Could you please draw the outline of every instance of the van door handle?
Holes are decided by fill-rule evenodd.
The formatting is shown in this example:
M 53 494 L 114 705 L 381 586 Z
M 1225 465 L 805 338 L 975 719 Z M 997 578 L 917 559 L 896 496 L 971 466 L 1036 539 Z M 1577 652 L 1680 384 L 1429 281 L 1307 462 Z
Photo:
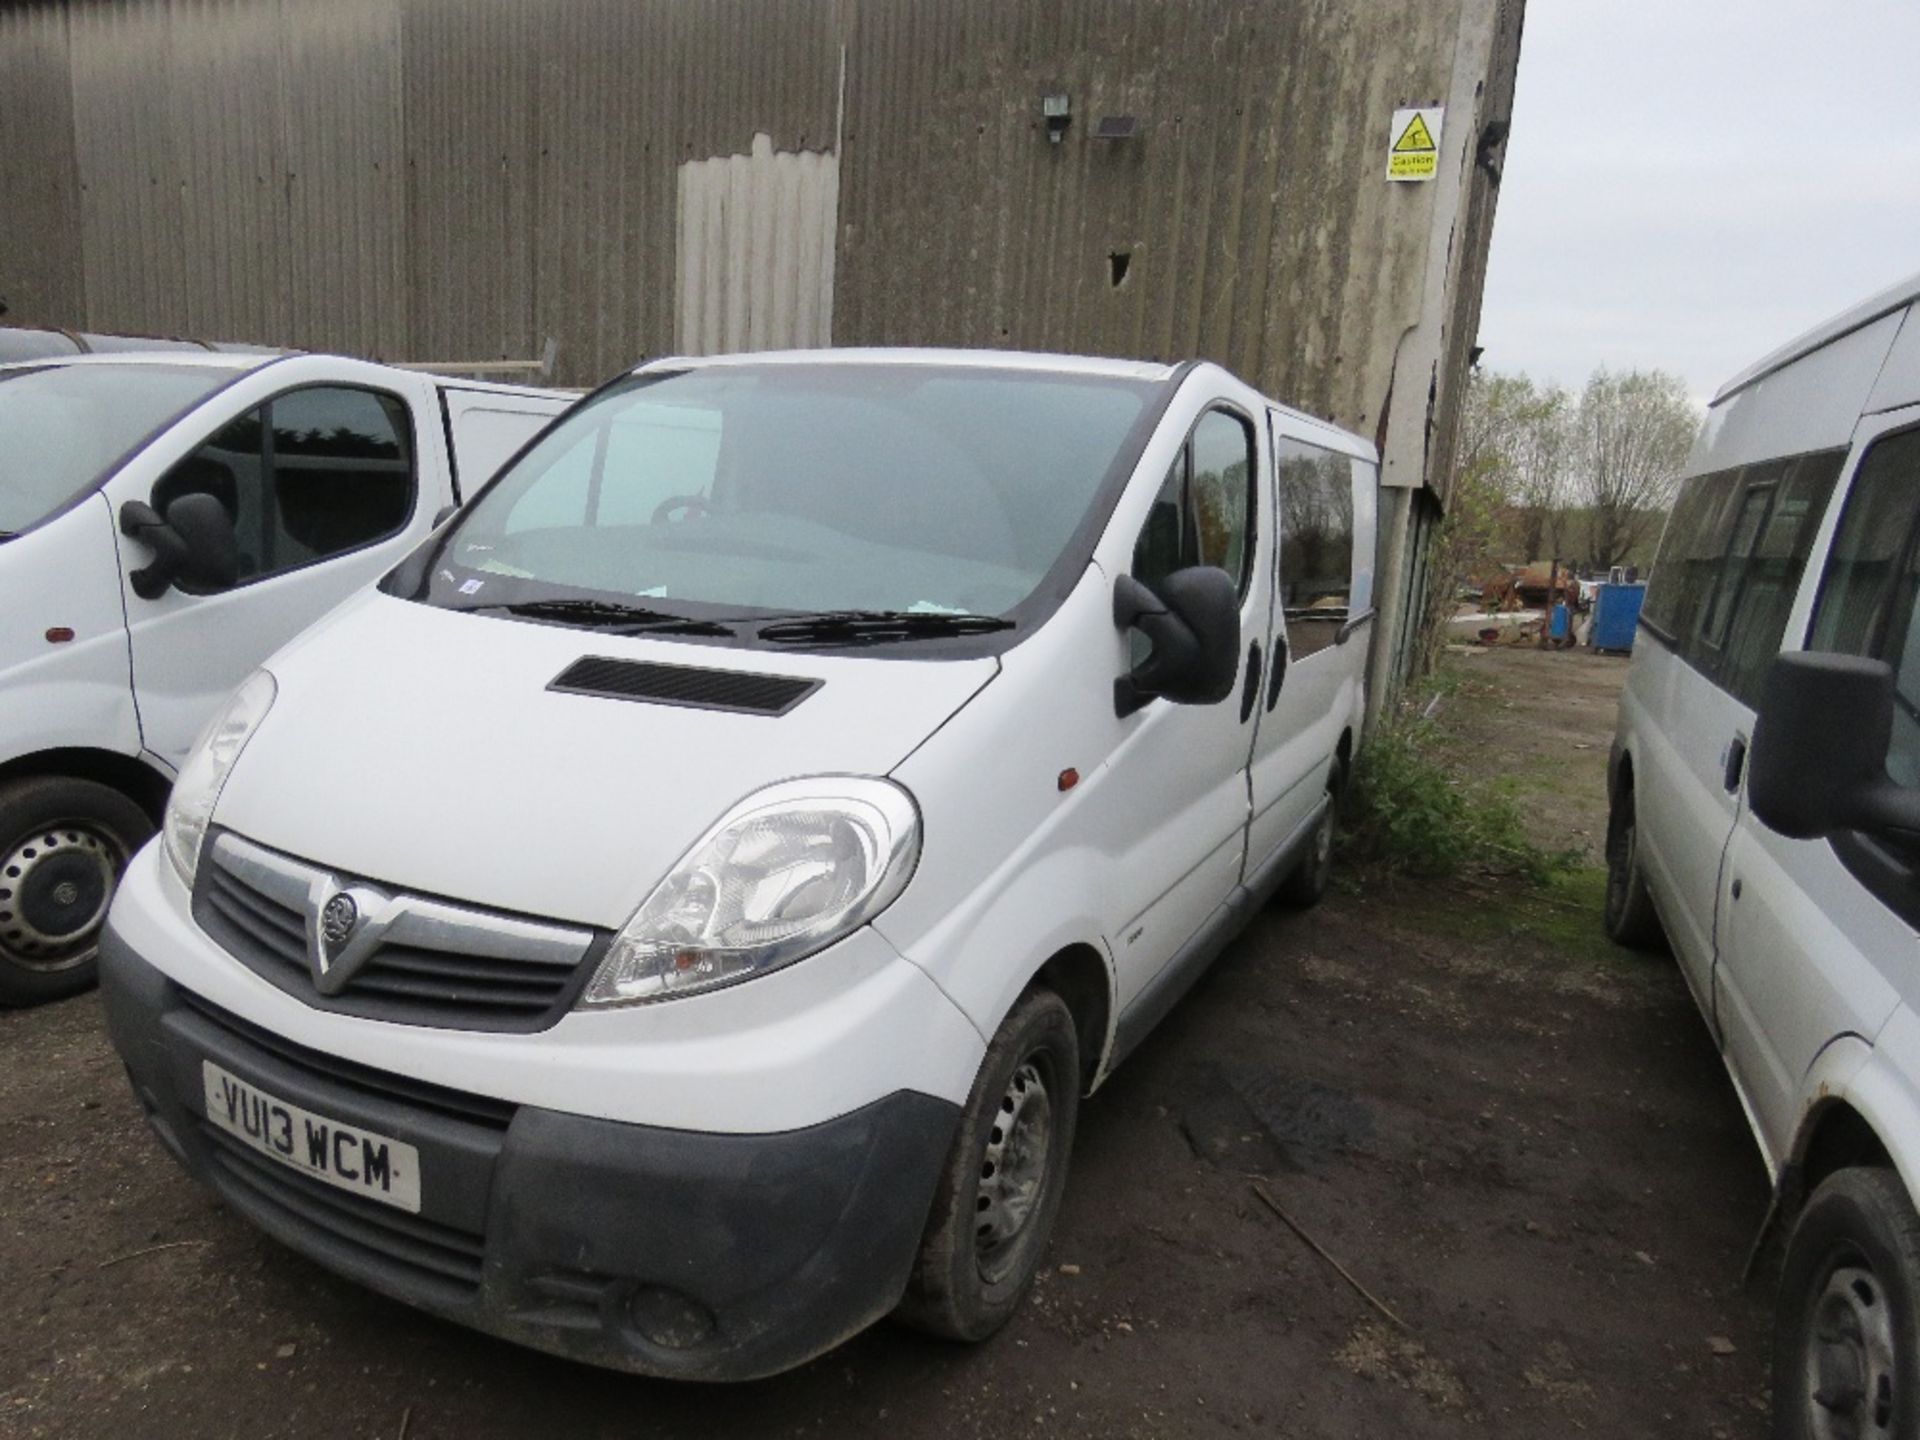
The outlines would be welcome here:
M 1249 645 L 1247 670 L 1240 707 L 1240 721 L 1244 724 L 1252 714 L 1260 692 L 1261 662 L 1260 643 L 1256 640 Z
M 1280 695 L 1290 659 L 1289 648 L 1284 635 L 1275 639 L 1265 706 L 1269 713 L 1274 709 Z
M 1730 794 L 1738 790 L 1744 769 L 1744 763 L 1747 752 L 1747 741 L 1745 737 L 1737 735 L 1731 741 L 1726 754 L 1723 776 L 1723 787 Z

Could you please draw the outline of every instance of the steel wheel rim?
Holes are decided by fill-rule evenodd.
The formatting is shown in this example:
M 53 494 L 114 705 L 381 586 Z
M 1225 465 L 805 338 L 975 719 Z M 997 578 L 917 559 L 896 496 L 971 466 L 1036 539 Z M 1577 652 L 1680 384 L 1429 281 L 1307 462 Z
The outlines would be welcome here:
M 92 960 L 120 870 L 128 857 L 118 838 L 91 824 L 69 821 L 43 826 L 15 839 L 0 857 L 0 958 L 25 970 L 49 974 L 72 970 Z
M 1866 1440 L 1891 1434 L 1897 1399 L 1894 1324 L 1885 1289 L 1867 1266 L 1852 1263 L 1834 1267 L 1814 1302 L 1802 1354 L 1809 1434 L 1817 1440 Z
M 990 1124 L 981 1163 L 974 1221 L 976 1263 L 982 1279 L 990 1285 L 1004 1279 L 1015 1267 L 1021 1241 L 1029 1233 L 1044 1194 L 1052 1165 L 1053 1105 L 1039 1062 L 1030 1057 L 1015 1068 Z

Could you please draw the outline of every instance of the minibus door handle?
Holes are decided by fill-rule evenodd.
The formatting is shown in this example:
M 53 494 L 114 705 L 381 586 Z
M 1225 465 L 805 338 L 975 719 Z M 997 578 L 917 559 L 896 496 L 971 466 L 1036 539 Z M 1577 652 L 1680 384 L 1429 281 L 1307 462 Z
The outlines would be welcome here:
M 1240 722 L 1244 724 L 1251 716 L 1259 697 L 1261 670 L 1261 653 L 1259 641 L 1255 640 L 1250 644 L 1247 661 L 1247 670 L 1240 707 Z
M 1747 751 L 1747 737 L 1736 734 L 1731 741 L 1726 753 L 1723 774 L 1723 784 L 1725 791 L 1731 794 L 1737 792 L 1742 778 Z

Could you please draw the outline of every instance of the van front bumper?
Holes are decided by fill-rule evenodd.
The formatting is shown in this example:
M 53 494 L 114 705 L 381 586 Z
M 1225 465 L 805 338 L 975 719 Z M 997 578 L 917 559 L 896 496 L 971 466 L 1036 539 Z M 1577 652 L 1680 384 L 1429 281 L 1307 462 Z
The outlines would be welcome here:
M 102 938 L 101 981 L 110 1032 L 155 1132 L 180 1163 L 249 1219 L 300 1253 L 372 1289 L 474 1328 L 570 1358 L 644 1374 L 699 1380 L 745 1380 L 784 1371 L 825 1351 L 892 1310 L 904 1291 L 959 1112 L 952 1102 L 904 1089 L 822 1124 L 771 1134 L 711 1134 L 592 1118 L 465 1093 L 298 1046 L 194 995 L 142 958 L 110 922 Z M 251 1149 L 207 1120 L 203 1072 L 207 1062 L 278 1100 L 418 1149 L 421 1203 L 417 1215 L 335 1187 Z

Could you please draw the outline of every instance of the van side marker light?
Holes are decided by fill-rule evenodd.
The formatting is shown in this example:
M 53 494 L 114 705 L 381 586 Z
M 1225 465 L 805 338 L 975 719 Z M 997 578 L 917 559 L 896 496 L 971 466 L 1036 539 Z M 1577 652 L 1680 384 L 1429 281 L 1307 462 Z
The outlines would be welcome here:
M 1076 768 L 1069 767 L 1060 772 L 1057 781 L 1058 790 L 1063 793 L 1072 789 L 1079 783 L 1080 775 Z
M 75 632 L 71 627 L 57 626 L 46 629 L 45 638 L 48 643 L 59 644 L 70 642 L 75 638 Z

